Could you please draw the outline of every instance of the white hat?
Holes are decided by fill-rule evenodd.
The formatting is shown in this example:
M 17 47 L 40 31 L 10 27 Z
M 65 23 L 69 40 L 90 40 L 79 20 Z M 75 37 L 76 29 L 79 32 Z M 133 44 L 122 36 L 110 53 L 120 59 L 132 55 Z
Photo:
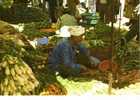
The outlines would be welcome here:
M 67 26 L 63 26 L 61 29 L 56 31 L 57 36 L 60 37 L 70 37 L 71 35 L 69 31 L 69 27 Z
M 85 32 L 85 28 L 81 26 L 70 26 L 69 29 L 70 34 L 73 36 L 80 36 L 84 34 Z

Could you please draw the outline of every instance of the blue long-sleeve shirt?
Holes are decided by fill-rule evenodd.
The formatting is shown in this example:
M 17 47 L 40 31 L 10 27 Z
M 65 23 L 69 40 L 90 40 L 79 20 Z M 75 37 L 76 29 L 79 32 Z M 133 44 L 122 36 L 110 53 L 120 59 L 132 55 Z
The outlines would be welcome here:
M 78 71 L 80 71 L 80 64 L 75 63 L 76 61 L 76 56 L 75 58 L 76 54 L 76 51 L 79 50 L 79 52 L 88 56 L 88 50 L 83 46 L 85 45 L 80 44 L 75 46 L 71 45 L 69 41 L 67 40 L 60 42 L 54 49 L 52 52 L 51 56 L 49 56 L 49 62 L 48 60 L 49 64 L 49 68 L 50 67 L 55 70 L 60 67 L 59 66 L 59 65 L 63 65 L 67 67 L 71 67 Z

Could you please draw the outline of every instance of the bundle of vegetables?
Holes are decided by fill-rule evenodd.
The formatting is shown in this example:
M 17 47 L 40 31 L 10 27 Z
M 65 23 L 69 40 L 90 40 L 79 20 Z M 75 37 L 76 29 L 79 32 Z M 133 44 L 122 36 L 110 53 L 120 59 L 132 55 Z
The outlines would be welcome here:
M 93 31 L 95 30 L 90 30 L 89 32 L 85 32 L 85 39 L 88 40 L 94 39 L 98 38 L 97 34 Z
M 100 21 L 96 24 L 95 28 L 95 32 L 98 34 L 104 34 L 111 33 L 111 27 L 108 26 L 104 23 Z
M 48 35 L 44 32 L 42 32 L 38 29 L 49 27 L 49 25 L 48 21 L 44 20 L 46 21 L 40 22 L 33 22 L 25 24 L 24 28 L 23 33 L 28 36 L 29 39 L 33 39 L 37 37 L 47 36 Z
M 48 54 L 45 52 L 44 54 L 43 51 L 40 50 L 40 52 L 37 48 L 37 50 L 31 49 L 30 48 L 25 50 L 27 51 L 26 55 L 25 53 L 23 59 L 32 69 L 36 71 L 37 70 L 39 70 L 43 68 L 47 65 L 48 58 Z
M 33 23 L 36 23 L 36 28 L 38 29 L 42 28 L 46 28 L 51 27 L 51 24 L 48 19 L 44 19 L 43 21 L 35 22 Z
M 30 67 L 20 58 L 15 57 L 10 55 L 5 55 L 3 58 L 1 63 L 0 64 L 0 71 L 1 75 L 0 76 L 1 76 L 0 81 L 0 94 L 3 95 L 28 95 L 32 93 L 34 91 L 35 87 L 37 87 L 39 83 L 34 76 L 34 75 Z
M 140 56 L 139 58 L 140 54 L 140 48 L 139 43 L 137 43 L 132 41 L 122 46 L 120 45 L 119 44 L 116 48 L 116 54 L 117 60 L 121 65 L 122 66 L 127 70 L 135 69 L 136 68 L 140 69 Z
M 16 37 L 11 35 L 3 35 L 1 36 L 0 34 L 0 45 L 1 43 L 0 50 L 0 62 L 6 53 L 7 54 L 15 56 L 25 56 L 23 55 L 27 53 L 25 49 L 22 47 L 26 44 L 23 43 L 23 41 Z
M 105 42 L 103 40 L 99 39 L 94 39 L 96 40 L 89 40 L 90 47 L 105 47 Z
M 42 90 L 44 91 L 39 94 L 42 95 L 42 96 L 45 95 L 66 95 L 67 93 L 67 91 L 57 83 L 53 83 L 55 84 L 49 84 L 46 89 Z
M 46 19 L 47 17 L 48 19 L 48 15 L 45 11 L 44 13 L 40 8 L 29 7 L 25 7 L 22 5 L 17 5 L 16 7 L 6 8 L 4 8 L 4 10 L 1 15 L 2 19 L 3 20 L 4 20 L 11 23 L 15 24 L 20 23 L 24 23 L 36 21 L 36 22 L 38 21 L 42 21 Z
M 12 34 L 17 32 L 17 30 L 8 23 L 4 21 L 0 20 L 0 34 L 8 33 L 12 33 Z
M 128 52 L 129 54 L 128 53 L 125 59 L 125 65 L 122 67 L 124 67 L 128 70 L 135 69 L 133 68 L 140 69 L 140 51 L 135 51 L 133 50 L 132 52 Z

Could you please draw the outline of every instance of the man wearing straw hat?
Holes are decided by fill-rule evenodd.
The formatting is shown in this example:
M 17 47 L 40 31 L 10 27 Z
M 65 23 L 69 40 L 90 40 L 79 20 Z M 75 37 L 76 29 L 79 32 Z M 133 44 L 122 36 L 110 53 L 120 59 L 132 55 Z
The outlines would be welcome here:
M 60 42 L 59 43 L 53 50 L 50 56 L 49 57 L 48 64 L 48 68 L 52 70 L 52 72 L 57 72 L 64 77 L 66 77 L 70 75 L 75 76 L 79 75 L 81 71 L 82 72 L 87 71 L 87 66 L 84 65 L 80 63 L 78 63 L 77 58 L 77 53 L 81 55 L 85 55 L 86 59 L 87 57 L 86 61 L 91 61 L 92 59 L 92 64 L 94 64 L 96 66 L 101 62 L 96 58 L 90 56 L 88 49 L 84 47 L 85 46 L 81 44 L 82 39 L 83 41 L 83 36 L 85 32 L 85 29 L 83 27 L 79 26 L 65 26 L 60 29 L 60 32 L 59 36 L 62 37 L 67 37 L 69 38 L 65 40 Z

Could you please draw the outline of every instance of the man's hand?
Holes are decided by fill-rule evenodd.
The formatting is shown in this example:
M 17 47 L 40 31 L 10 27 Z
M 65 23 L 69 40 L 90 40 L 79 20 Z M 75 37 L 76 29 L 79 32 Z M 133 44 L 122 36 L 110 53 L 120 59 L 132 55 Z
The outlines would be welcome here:
M 85 76 L 86 75 L 91 75 L 89 76 L 93 75 L 92 76 L 96 73 L 94 72 L 92 72 L 94 71 L 88 68 L 83 65 L 81 65 L 81 69 L 80 74 Z

